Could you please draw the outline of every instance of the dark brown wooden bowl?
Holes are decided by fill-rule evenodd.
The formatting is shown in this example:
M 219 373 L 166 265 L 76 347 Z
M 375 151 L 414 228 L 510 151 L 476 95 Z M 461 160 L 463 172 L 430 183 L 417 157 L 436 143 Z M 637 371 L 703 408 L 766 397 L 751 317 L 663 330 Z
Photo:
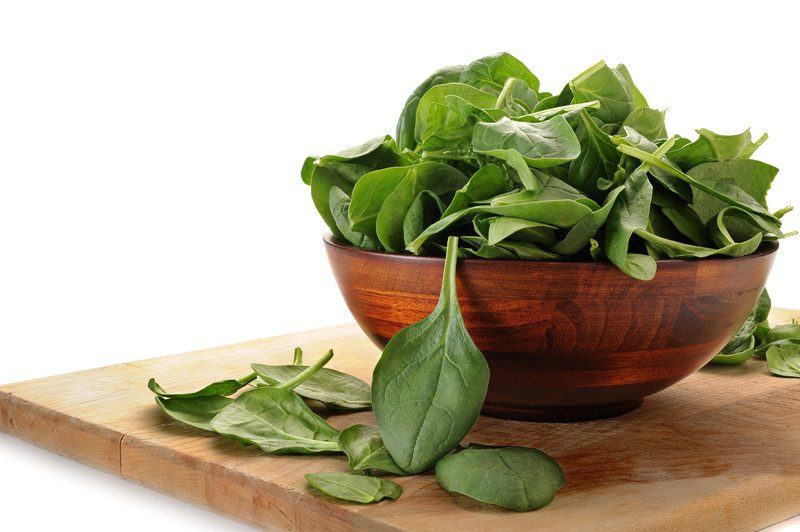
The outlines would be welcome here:
M 765 284 L 778 244 L 766 242 L 757 253 L 745 257 L 659 261 L 656 277 L 648 282 L 635 280 L 608 263 L 488 260 L 474 259 L 459 260 L 457 271 L 458 296 L 467 329 L 489 363 L 491 375 L 483 413 L 495 417 L 534 420 L 575 420 L 599 418 L 625 413 L 641 405 L 644 397 L 664 389 L 706 364 L 726 343 L 748 315 Z M 325 240 L 329 260 L 346 304 L 365 333 L 382 349 L 397 331 L 426 317 L 436 305 L 442 277 L 443 258 L 372 252 L 337 243 L 329 235 Z

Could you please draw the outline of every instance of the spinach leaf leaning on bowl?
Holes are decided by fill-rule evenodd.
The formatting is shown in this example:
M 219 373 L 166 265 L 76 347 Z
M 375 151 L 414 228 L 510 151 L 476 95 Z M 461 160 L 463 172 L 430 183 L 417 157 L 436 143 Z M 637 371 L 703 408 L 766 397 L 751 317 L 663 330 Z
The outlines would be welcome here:
M 776 167 L 752 158 L 767 138 L 766 133 L 754 140 L 749 130 L 729 136 L 698 128 L 696 140 L 668 133 L 665 112 L 651 105 L 625 65 L 610 66 L 600 61 L 571 79 L 557 95 L 541 91 L 539 78 L 521 61 L 506 52 L 438 70 L 418 86 L 406 102 L 397 125 L 397 142 L 385 135 L 335 155 L 305 158 L 301 170 L 302 181 L 311 186 L 312 200 L 336 239 L 367 250 L 440 256 L 448 236 L 461 236 L 464 256 L 487 259 L 609 261 L 626 274 L 641 280 L 650 280 L 657 274 L 658 260 L 666 258 L 690 260 L 716 256 L 740 257 L 754 252 L 763 244 L 794 234 L 783 230 L 781 218 L 791 207 L 772 212 L 767 208 L 766 195 L 778 172 Z M 530 242 L 532 234 L 519 220 L 554 226 L 552 238 Z M 479 230 L 489 214 L 495 218 L 492 238 Z M 728 361 L 746 358 L 747 342 Z
M 457 445 L 472 427 L 478 417 L 488 387 L 489 371 L 486 361 L 471 339 L 464 324 L 456 294 L 456 272 L 458 241 L 457 237 L 449 237 L 447 245 L 441 292 L 437 306 L 429 316 L 395 334 L 386 346 L 373 372 L 372 403 L 379 431 L 385 445 L 395 462 L 405 473 L 414 474 L 427 470 Z

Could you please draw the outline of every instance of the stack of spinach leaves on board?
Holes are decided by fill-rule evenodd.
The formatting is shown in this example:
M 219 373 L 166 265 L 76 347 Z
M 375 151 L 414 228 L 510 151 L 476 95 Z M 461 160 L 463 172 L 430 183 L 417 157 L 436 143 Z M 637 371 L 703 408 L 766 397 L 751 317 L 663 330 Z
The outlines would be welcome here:
M 459 446 L 477 419 L 488 387 L 489 369 L 482 354 L 473 343 L 463 323 L 455 287 L 458 239 L 451 236 L 447 244 L 440 301 L 429 317 L 398 332 L 387 345 L 373 373 L 373 388 L 353 376 L 324 367 L 333 355 L 332 350 L 310 367 L 302 365 L 302 351 L 297 347 L 292 365 L 251 364 L 253 372 L 242 378 L 215 382 L 193 393 L 168 393 L 152 378 L 148 384 L 162 410 L 175 420 L 275 454 L 345 453 L 350 472 L 307 473 L 306 479 L 316 490 L 335 498 L 364 504 L 400 497 L 403 488 L 382 475 L 407 476 L 435 469 L 436 479 L 443 488 L 484 502 L 519 511 L 531 511 L 547 505 L 564 482 L 563 471 L 554 460 L 541 451 L 532 448 L 487 446 L 472 443 L 465 448 Z M 314 411 L 311 406 L 336 414 L 373 408 L 378 427 L 356 424 L 340 432 Z M 235 398 L 229 397 L 249 387 Z

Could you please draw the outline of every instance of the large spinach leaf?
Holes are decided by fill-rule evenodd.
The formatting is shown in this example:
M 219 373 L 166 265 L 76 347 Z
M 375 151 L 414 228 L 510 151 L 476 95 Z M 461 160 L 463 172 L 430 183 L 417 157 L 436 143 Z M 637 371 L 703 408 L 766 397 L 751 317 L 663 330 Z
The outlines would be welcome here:
M 406 473 L 419 473 L 428 469 L 458 444 L 472 427 L 478 416 L 488 387 L 489 369 L 484 357 L 474 344 L 463 322 L 456 292 L 456 271 L 458 238 L 449 237 L 439 301 L 433 312 L 423 320 L 407 327 L 395 334 L 386 346 L 373 374 L 372 402 L 380 434 L 395 463 Z

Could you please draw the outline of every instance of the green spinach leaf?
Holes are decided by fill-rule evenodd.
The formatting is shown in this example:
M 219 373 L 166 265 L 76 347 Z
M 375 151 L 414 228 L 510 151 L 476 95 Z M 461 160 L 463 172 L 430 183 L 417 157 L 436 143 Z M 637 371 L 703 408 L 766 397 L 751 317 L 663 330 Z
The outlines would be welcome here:
M 564 474 L 559 464 L 543 452 L 536 449 L 520 447 L 493 447 L 471 444 L 466 449 L 447 456 L 436 464 L 436 479 L 442 487 L 449 491 L 459 493 L 483 502 L 522 512 L 536 510 L 548 505 L 553 499 L 557 490 L 564 485 Z
M 395 463 L 406 473 L 414 474 L 427 470 L 458 444 L 472 427 L 481 409 L 488 385 L 489 370 L 486 361 L 469 336 L 462 318 L 456 292 L 456 268 L 458 241 L 457 237 L 449 237 L 440 298 L 435 310 L 426 318 L 401 330 L 387 344 L 373 374 L 372 402 L 380 434 Z
M 354 425 L 341 432 L 338 442 L 341 449 L 348 457 L 348 465 L 352 470 L 362 473 L 376 474 L 385 473 L 399 475 L 405 475 L 404 471 L 397 466 L 385 446 L 377 429 L 366 425 Z
M 324 473 L 308 474 L 304 476 L 309 484 L 324 494 L 338 499 L 361 503 L 373 503 L 387 498 L 398 499 L 402 493 L 402 488 L 397 484 L 386 479 L 341 472 L 326 472 Z

